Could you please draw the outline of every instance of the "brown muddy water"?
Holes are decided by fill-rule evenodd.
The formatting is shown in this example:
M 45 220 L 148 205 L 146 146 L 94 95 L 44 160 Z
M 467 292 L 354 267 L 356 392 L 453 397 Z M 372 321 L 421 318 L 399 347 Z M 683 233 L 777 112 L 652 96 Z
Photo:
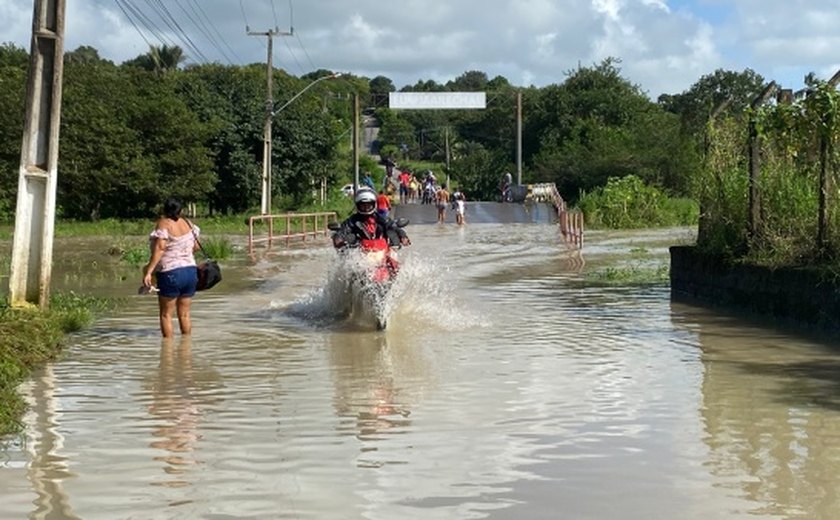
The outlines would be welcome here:
M 378 333 L 370 324 L 342 316 L 335 255 L 327 244 L 261 252 L 252 262 L 243 255 L 225 264 L 223 284 L 194 300 L 194 336 L 167 343 L 158 338 L 155 297 L 134 295 L 140 275 L 100 259 L 108 244 L 101 240 L 64 240 L 57 244 L 55 286 L 128 299 L 121 313 L 99 319 L 92 329 L 69 337 L 65 358 L 41 370 L 20 388 L 31 404 L 24 438 L 9 440 L 0 456 L 0 518 L 62 519 L 173 519 L 192 518 L 385 519 L 835 519 L 840 515 L 840 356 L 830 341 L 673 301 L 666 283 L 638 287 L 598 285 L 590 275 L 610 267 L 668 263 L 667 246 L 692 240 L 689 229 L 588 233 L 583 262 L 571 260 L 552 224 L 469 224 L 465 227 L 422 225 L 408 227 L 415 245 L 400 252 L 403 268 L 390 305 L 389 329 Z

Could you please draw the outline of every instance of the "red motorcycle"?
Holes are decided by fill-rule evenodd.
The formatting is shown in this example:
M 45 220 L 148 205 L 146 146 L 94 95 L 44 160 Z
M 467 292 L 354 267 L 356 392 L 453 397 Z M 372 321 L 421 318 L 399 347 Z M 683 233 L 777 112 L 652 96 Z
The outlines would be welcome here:
M 336 247 L 343 256 L 345 268 L 349 271 L 350 292 L 352 300 L 350 313 L 354 315 L 370 316 L 374 319 L 378 330 L 385 330 L 390 312 L 388 296 L 399 271 L 399 263 L 396 256 L 396 249 L 401 247 L 398 238 L 391 236 L 387 238 L 369 238 L 333 240 L 340 245 Z M 337 233 L 340 233 L 340 223 L 330 223 L 327 227 Z M 403 227 L 409 222 L 405 219 L 398 219 L 396 226 Z

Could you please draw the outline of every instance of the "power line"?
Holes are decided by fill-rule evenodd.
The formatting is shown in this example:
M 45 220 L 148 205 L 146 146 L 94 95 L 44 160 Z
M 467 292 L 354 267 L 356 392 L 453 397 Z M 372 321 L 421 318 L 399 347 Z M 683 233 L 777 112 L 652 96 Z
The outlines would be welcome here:
M 152 47 L 152 45 L 143 32 L 137 25 L 128 13 L 125 8 L 122 4 L 120 0 L 115 0 L 116 4 L 126 17 L 131 24 L 137 31 L 149 47 Z
M 218 42 L 207 26 L 201 18 L 199 14 L 189 2 L 188 5 L 192 10 L 195 17 L 177 0 L 174 1 L 189 20 L 210 43 L 231 65 L 233 62 Z
M 243 18 L 244 22 L 245 20 L 246 29 L 246 31 L 249 26 L 249 25 L 242 0 L 239 0 L 240 7 Z
M 301 74 L 305 74 L 306 72 L 305 70 L 300 63 L 292 49 L 287 40 L 284 39 L 284 42 L 288 50 L 294 61 L 297 65 L 301 72 Z
M 148 5 L 155 11 L 158 16 L 170 29 L 174 34 L 178 34 L 180 39 L 184 46 L 192 50 L 200 60 L 207 64 L 209 61 L 198 46 L 192 40 L 189 36 L 183 29 L 165 5 L 162 0 L 146 0 Z M 155 4 L 160 7 L 155 8 Z
M 279 25 L 276 12 L 274 0 L 269 0 L 271 7 L 275 24 L 275 27 L 279 27 Z
M 195 5 L 195 7 L 208 23 L 210 26 L 219 37 L 224 45 L 230 50 L 231 54 L 235 57 L 237 61 L 242 61 L 239 57 L 235 51 L 228 43 L 216 26 L 209 18 L 204 10 L 200 5 L 197 0 L 191 0 Z
M 298 32 L 296 32 L 295 35 L 309 63 L 312 68 L 312 70 L 316 70 L 318 69 L 313 62 L 308 53 L 301 40 Z
M 140 24 L 161 43 L 167 45 L 175 45 L 174 40 L 168 39 L 160 28 L 134 4 L 132 0 L 122 0 L 127 10 L 131 12 Z

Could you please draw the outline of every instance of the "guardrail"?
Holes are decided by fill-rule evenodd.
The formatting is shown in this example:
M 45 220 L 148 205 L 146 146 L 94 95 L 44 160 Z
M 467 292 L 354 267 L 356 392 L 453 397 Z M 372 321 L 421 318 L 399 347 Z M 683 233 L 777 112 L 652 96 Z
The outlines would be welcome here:
M 582 249 L 583 245 L 584 224 L 583 213 L 578 210 L 568 210 L 565 202 L 556 187 L 555 183 L 541 183 L 539 184 L 533 184 L 528 186 L 528 198 L 536 202 L 550 202 L 556 210 L 560 229 L 566 243 L 577 249 Z
M 307 237 L 316 238 L 320 235 L 328 236 L 329 231 L 326 225 L 331 221 L 337 220 L 337 212 L 316 212 L 312 213 L 289 213 L 273 215 L 265 215 L 253 216 L 249 218 L 249 234 L 248 245 L 249 253 L 252 252 L 255 244 L 267 242 L 269 248 L 275 240 L 285 240 L 287 246 L 291 239 L 299 238 L 306 242 Z M 256 223 L 266 223 L 266 237 L 255 237 L 255 227 Z M 274 235 L 275 221 L 281 221 L 283 233 Z

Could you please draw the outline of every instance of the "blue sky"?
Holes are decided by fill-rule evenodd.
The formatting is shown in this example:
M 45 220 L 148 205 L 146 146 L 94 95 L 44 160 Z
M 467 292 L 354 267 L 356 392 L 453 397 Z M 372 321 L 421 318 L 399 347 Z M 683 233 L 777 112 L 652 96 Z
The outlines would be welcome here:
M 297 76 L 320 68 L 372 77 L 384 74 L 399 87 L 429 79 L 444 83 L 469 70 L 481 70 L 491 78 L 501 74 L 513 84 L 542 86 L 562 82 L 568 70 L 597 63 L 608 57 L 620 58 L 622 74 L 655 99 L 659 94 L 683 92 L 702 76 L 720 68 L 739 71 L 749 68 L 787 88 L 800 89 L 808 71 L 826 79 L 840 68 L 840 0 L 390 0 L 163 0 L 182 33 L 172 29 L 149 6 L 150 2 L 138 0 L 67 0 L 66 50 L 90 44 L 105 58 L 120 62 L 146 52 L 149 44 L 173 43 L 185 48 L 190 62 L 252 63 L 266 60 L 266 39 L 247 35 L 246 24 L 254 31 L 295 29 L 293 36 L 274 39 L 274 65 Z M 0 42 L 12 42 L 28 49 L 34 0 L 0 0 Z M 161 30 L 155 30 L 125 15 L 138 8 Z

